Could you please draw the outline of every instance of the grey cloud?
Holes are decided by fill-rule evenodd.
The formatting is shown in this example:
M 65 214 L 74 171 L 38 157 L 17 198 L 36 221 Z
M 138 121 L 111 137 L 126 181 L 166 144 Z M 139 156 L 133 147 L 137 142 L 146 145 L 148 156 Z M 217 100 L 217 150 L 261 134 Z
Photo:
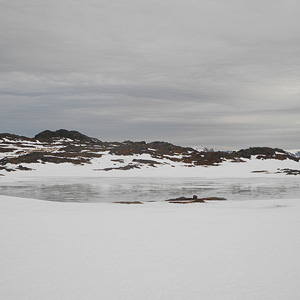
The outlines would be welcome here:
M 116 1 L 72 0 L 47 2 L 34 0 L 25 1 L 11 0 L 0 4 L 0 106 L 0 130 L 31 135 L 44 129 L 72 128 L 100 138 L 111 139 L 146 139 L 166 140 L 180 144 L 228 148 L 261 143 L 289 148 L 298 148 L 296 132 L 299 125 L 300 33 L 299 2 L 295 0 L 264 0 L 244 1 L 236 0 L 174 1 L 142 0 Z

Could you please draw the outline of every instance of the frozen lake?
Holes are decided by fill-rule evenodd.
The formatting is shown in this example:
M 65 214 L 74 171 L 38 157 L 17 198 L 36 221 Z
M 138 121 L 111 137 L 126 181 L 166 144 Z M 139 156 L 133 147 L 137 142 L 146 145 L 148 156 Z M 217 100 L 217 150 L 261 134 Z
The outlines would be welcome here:
M 8 183 L 0 181 L 0 195 L 15 196 L 45 200 L 67 202 L 103 202 L 126 201 L 163 201 L 170 198 L 176 198 L 181 196 L 190 197 L 193 195 L 200 197 L 216 196 L 225 197 L 229 200 L 266 199 L 290 199 L 299 198 L 300 192 L 300 181 L 298 177 L 292 177 L 288 176 L 284 178 L 221 178 L 217 179 L 197 178 L 96 178 L 86 177 L 40 178 L 23 181 L 16 181 Z

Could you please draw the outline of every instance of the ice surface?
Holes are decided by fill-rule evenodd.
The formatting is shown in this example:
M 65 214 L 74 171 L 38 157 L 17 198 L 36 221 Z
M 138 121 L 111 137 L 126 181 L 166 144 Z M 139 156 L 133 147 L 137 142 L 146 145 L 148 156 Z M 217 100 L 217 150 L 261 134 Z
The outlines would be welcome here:
M 91 177 L 47 177 L 19 179 L 8 182 L 4 182 L 0 181 L 0 195 L 18 196 L 45 200 L 69 202 L 71 201 L 80 202 L 103 202 L 126 201 L 163 201 L 167 199 L 181 197 L 191 197 L 196 194 L 199 197 L 212 197 L 210 196 L 224 197 L 230 200 L 266 199 L 279 198 L 283 199 L 298 198 L 300 194 L 300 182 L 298 176 L 286 176 L 275 178 L 262 177 L 246 178 L 184 178 L 122 177 L 101 178 Z

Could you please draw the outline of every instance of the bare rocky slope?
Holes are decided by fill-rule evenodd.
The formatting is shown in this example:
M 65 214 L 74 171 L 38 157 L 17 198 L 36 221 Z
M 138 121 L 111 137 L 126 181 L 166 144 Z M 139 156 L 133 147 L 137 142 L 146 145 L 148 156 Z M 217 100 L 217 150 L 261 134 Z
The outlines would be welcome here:
M 96 159 L 108 154 L 117 158 L 111 160 L 117 163 L 123 163 L 119 166 L 113 166 L 102 169 L 108 171 L 116 169 L 127 170 L 135 168 L 139 168 L 144 165 L 151 167 L 158 167 L 166 159 L 171 162 L 179 162 L 183 164 L 187 167 L 202 166 L 216 166 L 225 161 L 229 161 L 237 163 L 242 162 L 253 157 L 263 160 L 271 159 L 282 160 L 291 160 L 299 162 L 299 158 L 279 148 L 259 147 L 253 147 L 232 152 L 214 151 L 203 151 L 188 147 L 177 146 L 167 142 L 162 142 L 158 141 L 147 143 L 143 141 L 137 142 L 130 141 L 118 142 L 104 142 L 96 138 L 89 137 L 77 131 L 72 131 L 62 129 L 55 131 L 45 130 L 32 138 L 6 133 L 0 134 L 0 170 L 8 172 L 17 170 L 30 171 L 31 169 L 27 164 L 38 163 L 44 164 L 51 163 L 57 164 L 64 163 L 70 163 L 78 165 L 90 164 L 93 159 Z M 300 170 L 292 170 L 288 169 L 282 172 L 295 175 L 300 174 Z M 133 160 L 128 164 L 124 163 L 124 159 L 129 156 L 134 156 Z M 147 159 L 143 158 L 143 154 L 148 154 Z

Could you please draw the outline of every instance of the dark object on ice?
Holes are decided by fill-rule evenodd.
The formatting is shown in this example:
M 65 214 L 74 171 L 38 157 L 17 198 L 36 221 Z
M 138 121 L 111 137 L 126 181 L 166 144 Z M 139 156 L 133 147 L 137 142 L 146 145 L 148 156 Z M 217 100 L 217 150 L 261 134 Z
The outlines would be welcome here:
M 228 200 L 226 198 L 222 197 L 204 197 L 206 198 L 201 198 L 202 200 L 211 201 L 223 201 Z
M 195 203 L 204 203 L 207 201 L 222 201 L 227 200 L 226 198 L 222 197 L 211 197 L 199 198 L 195 195 L 191 198 L 181 197 L 173 199 L 170 199 L 164 200 L 170 203 L 182 204 Z
M 34 169 L 30 168 L 20 165 L 18 165 L 18 167 L 16 169 L 24 171 L 31 171 Z
M 265 170 L 256 170 L 251 172 L 252 173 L 262 173 L 269 174 L 269 171 Z
M 117 201 L 119 202 L 114 202 L 112 203 L 125 204 L 144 204 L 142 202 L 138 201 Z

